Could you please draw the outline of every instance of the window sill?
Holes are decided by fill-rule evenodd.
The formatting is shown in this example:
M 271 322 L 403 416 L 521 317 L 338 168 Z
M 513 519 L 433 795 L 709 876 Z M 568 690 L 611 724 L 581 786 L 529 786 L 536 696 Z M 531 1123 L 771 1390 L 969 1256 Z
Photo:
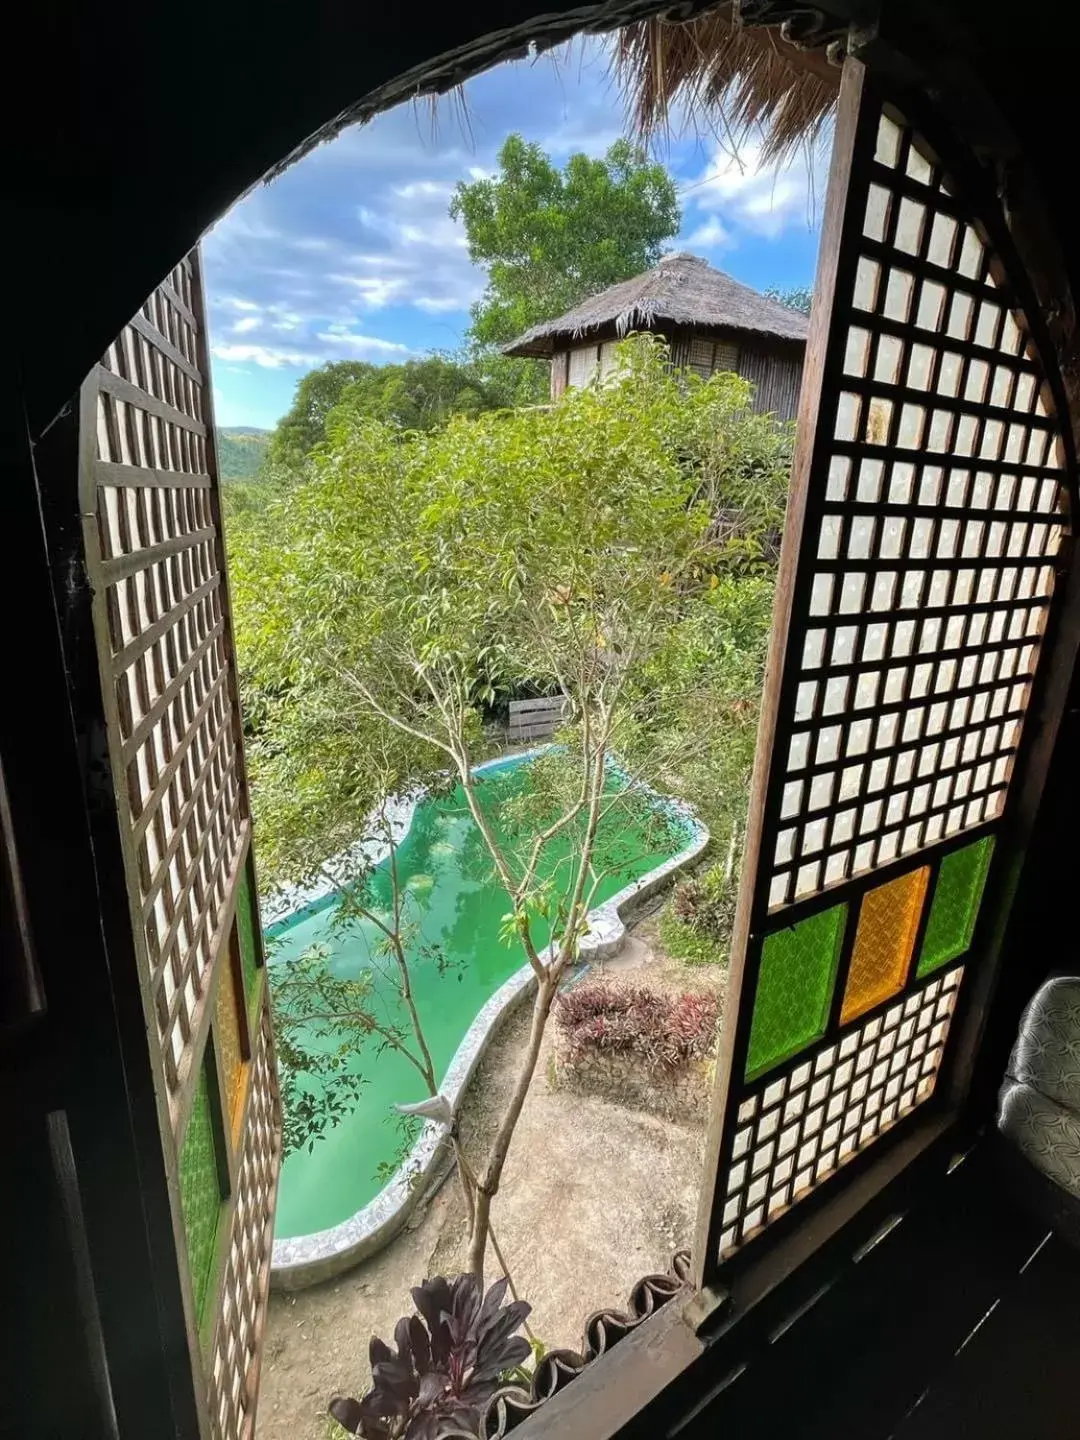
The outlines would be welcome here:
M 629 1440 L 640 1435 L 656 1440 L 679 1421 L 709 1402 L 744 1369 L 754 1348 L 788 1330 L 847 1266 L 858 1263 L 927 1188 L 941 1183 L 960 1143 L 954 1116 L 939 1113 L 922 1118 L 877 1156 L 833 1195 L 812 1198 L 791 1212 L 792 1228 L 761 1248 L 748 1251 L 745 1264 L 732 1263 L 723 1275 L 723 1303 L 711 1296 L 705 1306 L 689 1289 L 682 1291 L 513 1430 L 514 1440 Z M 706 1317 L 695 1331 L 695 1321 L 704 1312 Z

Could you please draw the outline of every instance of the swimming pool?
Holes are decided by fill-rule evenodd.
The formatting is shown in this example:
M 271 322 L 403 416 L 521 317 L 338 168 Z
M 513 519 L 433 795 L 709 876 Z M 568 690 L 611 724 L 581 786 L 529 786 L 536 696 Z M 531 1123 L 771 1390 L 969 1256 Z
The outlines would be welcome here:
M 508 906 L 459 786 L 446 797 L 421 799 L 397 851 L 397 870 L 416 929 L 408 944 L 413 990 L 437 1073 L 442 1077 L 479 1011 L 525 962 L 520 946 L 502 944 L 499 931 Z M 367 1042 L 358 1052 L 354 1068 L 367 1077 L 357 1108 L 308 1150 L 292 1153 L 283 1165 L 275 1233 L 278 1240 L 309 1235 L 342 1224 L 374 1199 L 386 1181 L 378 1169 L 392 1161 L 401 1145 L 393 1105 L 425 1098 L 424 1083 L 405 1057 Z M 338 898 L 332 895 L 267 928 L 271 946 L 271 974 L 317 944 L 327 947 L 333 972 L 348 979 L 370 970 L 374 986 L 373 1001 L 389 1019 L 404 1018 L 402 1003 L 384 960 L 376 965 L 379 930 L 368 920 L 352 920 L 346 928 L 336 923 Z M 599 905 L 682 850 L 691 834 L 691 821 L 658 799 L 618 808 L 598 832 L 597 870 L 607 869 L 594 900 Z M 480 802 L 501 839 L 513 847 L 520 822 L 515 809 L 526 801 L 534 756 L 513 756 L 478 769 Z M 541 875 L 556 882 L 568 876 L 574 836 L 568 835 L 551 845 Z M 373 873 L 370 892 L 376 909 L 391 904 L 390 868 L 384 861 Z M 608 782 L 613 791 L 624 787 L 614 770 Z

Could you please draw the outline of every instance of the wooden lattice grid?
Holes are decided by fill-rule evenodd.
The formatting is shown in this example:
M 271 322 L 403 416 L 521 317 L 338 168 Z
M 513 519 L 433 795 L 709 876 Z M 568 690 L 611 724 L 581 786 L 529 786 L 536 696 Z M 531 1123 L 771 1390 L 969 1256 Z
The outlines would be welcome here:
M 755 1238 L 933 1096 L 947 1052 L 948 1018 L 962 994 L 963 975 L 979 971 L 977 912 L 984 870 L 958 962 L 926 984 L 922 944 L 942 859 L 966 847 L 989 857 L 1002 822 L 1070 537 L 1075 468 L 1057 374 L 1024 306 L 1022 278 L 993 197 L 974 187 L 969 195 L 913 123 L 862 83 L 862 68 L 848 64 L 845 76 L 807 365 L 807 388 L 780 591 L 778 668 L 767 695 L 733 961 L 734 973 L 711 1144 L 718 1174 L 698 1224 L 703 1276 Z M 828 1092 L 837 1143 L 800 1162 L 807 1136 L 781 1175 L 755 1135 L 753 1175 L 744 1157 L 748 1112 L 844 1047 L 865 1058 L 881 1027 L 905 1024 L 912 1005 L 919 1016 L 934 1015 L 934 1039 L 872 1122 L 846 1082 Z M 800 925 L 826 913 L 848 916 L 839 957 L 817 950 L 797 1015 L 785 1016 L 777 966 L 799 966 Z M 970 185 L 973 171 L 957 156 L 960 178 Z
M 91 380 L 94 408 L 94 478 L 97 554 L 90 556 L 92 577 L 102 589 L 107 620 L 108 665 L 122 765 L 132 867 L 137 884 L 146 963 L 167 1085 L 173 1093 L 190 1065 L 190 1051 L 214 956 L 221 941 L 221 922 L 245 847 L 249 813 L 238 741 L 239 727 L 222 586 L 222 554 L 206 410 L 193 266 L 190 256 L 153 295 L 110 348 Z
M 280 1147 L 280 1118 L 250 845 L 250 826 L 223 547 L 198 251 L 179 263 L 115 341 L 82 388 L 80 468 L 88 571 L 92 587 L 104 707 L 132 918 L 132 934 L 153 1062 L 157 1070 L 164 1159 L 174 1181 L 177 1239 L 194 1380 L 204 1391 L 207 1434 L 251 1435 L 254 1413 L 253 1379 L 263 1327 Z M 214 1166 L 195 1166 L 193 1133 L 205 1152 L 207 1123 L 212 1131 Z M 209 1242 L 202 1216 L 213 1213 L 220 1219 Z M 200 1110 L 198 1085 L 211 1087 Z
M 253 1376 L 266 1313 L 272 1246 L 274 1201 L 281 1158 L 281 1126 L 268 1013 L 264 1010 L 250 1082 L 250 1094 L 229 1240 L 221 1308 L 214 1335 L 208 1369 L 210 1423 L 215 1440 L 250 1440 L 254 1424 Z
M 1003 804 L 1056 579 L 1055 563 L 1065 523 L 1064 458 L 1059 426 L 1041 368 L 1013 312 L 1003 272 L 954 197 L 942 167 L 924 154 L 911 128 L 882 115 L 861 238 L 846 335 L 843 371 L 829 456 L 825 507 L 820 519 L 769 890 L 772 910 L 998 817 Z
M 722 1209 L 721 1256 L 726 1256 L 773 1221 L 932 1094 L 963 970 L 958 966 L 922 986 L 841 1037 L 811 1049 L 748 1089 L 739 1104 Z

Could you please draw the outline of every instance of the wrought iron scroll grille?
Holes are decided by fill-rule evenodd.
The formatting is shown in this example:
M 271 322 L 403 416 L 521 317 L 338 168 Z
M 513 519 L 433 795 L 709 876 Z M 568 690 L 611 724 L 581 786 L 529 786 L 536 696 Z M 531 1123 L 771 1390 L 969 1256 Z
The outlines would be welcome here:
M 991 241 L 1003 228 L 963 187 L 922 131 L 863 84 L 861 68 L 849 63 L 845 73 L 807 367 L 811 395 L 804 395 L 774 647 L 755 787 L 761 815 L 751 827 L 733 969 L 741 978 L 722 1047 L 731 1066 L 720 1080 L 723 1116 L 713 1145 L 718 1179 L 699 1230 L 707 1270 L 737 1253 L 933 1094 L 966 974 L 978 967 L 977 921 L 1070 530 L 1073 458 L 1056 400 L 1061 388 L 1021 306 L 1015 262 Z
M 236 1440 L 253 1432 L 254 1408 L 249 1386 L 265 1317 L 271 1231 L 280 1153 L 280 1121 L 250 845 L 250 821 L 221 526 L 201 276 L 197 250 L 179 263 L 127 325 L 82 387 L 80 488 L 106 725 L 126 873 L 134 952 L 157 1091 L 193 1368 L 207 1435 Z

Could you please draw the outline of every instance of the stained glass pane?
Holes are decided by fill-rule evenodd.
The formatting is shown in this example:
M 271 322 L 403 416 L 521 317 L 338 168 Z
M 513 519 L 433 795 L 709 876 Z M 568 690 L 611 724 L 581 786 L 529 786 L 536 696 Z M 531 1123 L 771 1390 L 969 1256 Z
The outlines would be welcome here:
M 840 905 L 770 935 L 764 942 L 756 991 L 745 1075 L 750 1079 L 795 1054 L 823 1035 L 828 1019 L 848 906 Z
M 862 901 L 840 1020 L 845 1024 L 897 993 L 905 982 L 923 908 L 929 877 L 929 867 L 923 867 L 867 892 Z
M 917 973 L 922 977 L 965 952 L 970 946 L 994 844 L 993 837 L 989 836 L 947 855 L 941 862 Z
M 225 1090 L 226 1106 L 230 1124 L 234 1129 L 240 1114 L 240 1101 L 244 1071 L 244 1064 L 240 1029 L 241 1019 L 240 1003 L 235 984 L 233 951 L 223 958 L 215 1008 L 215 1025 L 216 1053 Z
M 249 865 L 245 862 L 239 882 L 236 905 L 236 917 L 240 946 L 245 990 L 249 1003 L 258 992 L 257 985 L 259 971 L 258 950 L 254 928 L 255 922 L 255 912 L 249 879 Z
M 923 982 L 880 1013 L 853 1026 L 842 1039 L 819 1044 L 777 1076 L 748 1089 L 739 1109 L 722 1209 L 721 1257 L 733 1252 L 744 1240 L 761 1230 L 929 1096 L 934 1089 L 962 976 L 961 966 L 943 976 Z
M 179 1166 L 182 1209 L 187 1240 L 189 1267 L 198 1318 L 202 1318 L 217 1249 L 217 1236 L 222 1204 L 218 1164 L 211 1115 L 208 1082 L 204 1063 L 197 1085 L 181 1153 Z

